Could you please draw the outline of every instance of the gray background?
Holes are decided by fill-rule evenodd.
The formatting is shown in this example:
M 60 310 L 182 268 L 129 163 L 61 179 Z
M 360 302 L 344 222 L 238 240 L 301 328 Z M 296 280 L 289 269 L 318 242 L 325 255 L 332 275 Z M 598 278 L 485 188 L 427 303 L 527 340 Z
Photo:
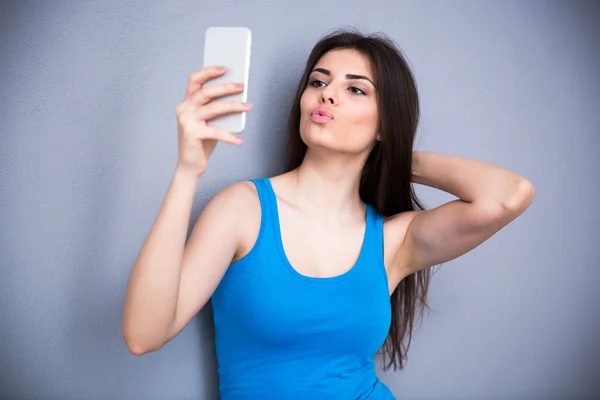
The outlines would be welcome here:
M 348 25 L 389 34 L 403 47 L 415 71 L 422 98 L 423 113 L 418 148 L 484 159 L 519 172 L 536 184 L 537 196 L 533 205 L 522 217 L 475 251 L 440 268 L 431 285 L 431 312 L 416 334 L 405 371 L 379 374 L 400 399 L 513 399 L 598 398 L 600 394 L 599 231 L 600 160 L 600 7 L 598 2 L 563 1 L 431 1 L 427 2 L 357 1 L 182 1 L 170 3 L 139 1 L 3 2 L 0 11 L 0 263 L 0 399 L 216 399 L 218 394 L 210 307 L 206 307 L 184 332 L 160 351 L 138 358 L 128 353 L 120 334 L 121 309 L 128 273 L 165 195 L 177 156 L 174 108 L 181 100 L 189 73 L 201 67 L 204 30 L 211 25 L 242 25 L 253 29 L 253 52 L 249 91 L 256 108 L 249 114 L 245 147 L 219 146 L 199 186 L 192 217 L 194 221 L 210 196 L 235 181 L 280 173 L 287 107 L 306 58 L 315 40 L 332 28 Z M 419 186 L 418 191 L 429 208 L 451 199 L 449 195 Z

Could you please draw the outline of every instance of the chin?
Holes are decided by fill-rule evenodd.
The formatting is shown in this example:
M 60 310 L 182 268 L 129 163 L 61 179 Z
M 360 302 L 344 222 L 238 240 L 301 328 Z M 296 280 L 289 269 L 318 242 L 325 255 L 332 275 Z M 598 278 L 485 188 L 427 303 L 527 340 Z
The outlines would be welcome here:
M 357 134 L 353 135 L 349 135 L 346 126 L 336 126 L 335 120 L 326 124 L 318 124 L 309 119 L 301 119 L 299 130 L 302 141 L 310 148 L 316 149 L 318 148 L 335 152 L 358 155 L 371 150 L 375 140 L 375 135 L 371 135 L 367 133 L 364 135 Z
M 336 136 L 330 132 L 325 133 L 316 129 L 310 127 L 307 129 L 302 130 L 300 135 L 302 140 L 307 146 L 308 148 L 322 152 L 343 154 L 348 155 L 359 155 L 367 151 L 371 150 L 365 146 L 350 142 L 346 139 L 340 136 Z
M 303 142 L 309 147 L 315 147 L 315 146 L 328 148 L 335 147 L 335 142 L 340 141 L 340 138 L 336 138 L 335 132 L 329 126 L 316 124 L 310 120 L 300 124 L 300 135 Z

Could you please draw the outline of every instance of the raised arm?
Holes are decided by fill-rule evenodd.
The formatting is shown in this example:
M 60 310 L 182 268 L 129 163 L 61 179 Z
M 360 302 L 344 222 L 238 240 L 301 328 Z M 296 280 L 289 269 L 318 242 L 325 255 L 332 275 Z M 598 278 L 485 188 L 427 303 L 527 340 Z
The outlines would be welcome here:
M 405 234 L 397 255 L 401 259 L 402 276 L 406 276 L 419 270 L 452 260 L 468 252 L 488 239 L 524 212 L 532 202 L 535 192 L 533 185 L 526 179 L 513 172 L 483 161 L 435 153 L 415 151 L 413 161 L 413 181 L 451 193 L 459 198 L 430 210 L 413 212 L 405 215 L 400 214 L 396 223 L 399 227 L 405 226 Z
M 206 121 L 222 115 L 249 110 L 250 106 L 237 102 L 210 102 L 215 98 L 242 91 L 242 86 L 230 84 L 203 86 L 209 80 L 225 73 L 225 69 L 210 67 L 191 74 L 184 99 L 177 107 L 179 157 L 174 175 L 157 217 L 146 239 L 130 274 L 123 310 L 122 333 L 128 347 L 133 354 L 140 354 L 157 350 L 180 331 L 207 301 L 233 258 L 239 243 L 239 235 L 236 226 L 240 218 L 240 211 L 251 196 L 247 195 L 249 183 L 236 184 L 222 192 L 213 199 L 202 213 L 187 244 L 186 239 L 194 195 L 200 177 L 207 168 L 208 160 L 219 140 L 231 144 L 242 144 L 241 138 L 219 128 L 207 126 Z

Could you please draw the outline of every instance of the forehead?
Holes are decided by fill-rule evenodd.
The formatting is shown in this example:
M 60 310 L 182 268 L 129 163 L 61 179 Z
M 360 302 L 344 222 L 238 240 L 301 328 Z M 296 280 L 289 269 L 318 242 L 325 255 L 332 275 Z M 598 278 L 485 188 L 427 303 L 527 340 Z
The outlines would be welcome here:
M 354 49 L 336 49 L 328 52 L 321 57 L 316 63 L 315 68 L 323 68 L 329 70 L 333 74 L 354 74 L 365 75 L 372 79 L 373 77 L 372 71 L 369 59 L 362 53 Z

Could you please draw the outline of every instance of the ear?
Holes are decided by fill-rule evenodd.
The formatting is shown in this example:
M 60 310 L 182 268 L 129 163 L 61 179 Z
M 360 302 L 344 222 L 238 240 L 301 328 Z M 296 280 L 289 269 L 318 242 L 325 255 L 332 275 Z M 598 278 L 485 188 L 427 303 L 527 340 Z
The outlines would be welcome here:
M 381 135 L 378 133 L 376 136 L 376 140 L 380 142 L 381 142 Z

